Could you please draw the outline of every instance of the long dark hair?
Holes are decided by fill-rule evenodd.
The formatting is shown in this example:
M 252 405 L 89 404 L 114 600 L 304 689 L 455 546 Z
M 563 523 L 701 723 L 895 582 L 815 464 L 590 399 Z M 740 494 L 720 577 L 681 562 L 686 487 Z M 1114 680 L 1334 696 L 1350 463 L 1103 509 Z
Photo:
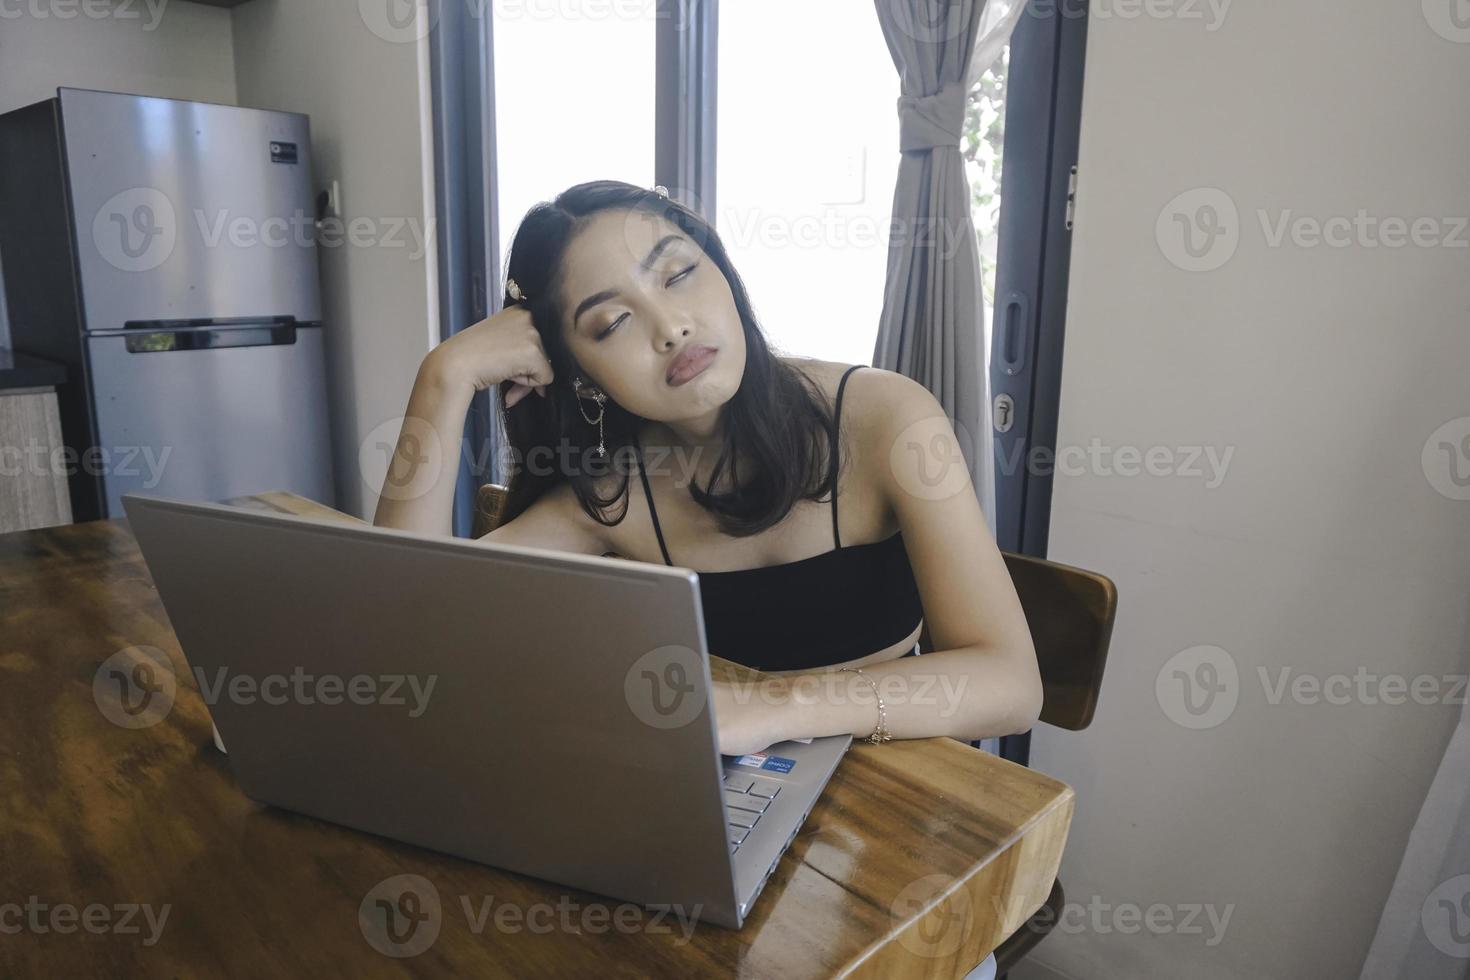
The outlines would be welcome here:
M 594 214 L 611 209 L 637 210 L 664 217 L 693 240 L 726 277 L 742 324 L 747 358 L 741 385 L 721 410 L 723 444 L 706 489 L 690 480 L 690 494 L 699 505 L 716 515 L 718 527 L 728 535 L 751 536 L 781 521 L 800 499 L 819 500 L 836 485 L 827 456 L 833 417 L 822 392 L 808 377 L 776 357 L 756 319 L 743 284 L 715 230 L 700 215 L 671 198 L 622 181 L 601 180 L 578 184 L 531 208 L 519 226 L 509 252 L 506 272 L 519 286 L 556 377 L 544 399 L 533 394 L 502 414 L 514 466 L 503 521 L 514 518 L 557 482 L 569 481 L 585 513 L 608 527 L 620 523 L 626 514 L 631 466 L 618 466 L 623 478 L 612 492 L 603 496 L 604 478 L 614 469 L 580 465 L 560 470 L 537 460 L 564 459 L 559 447 L 579 461 L 596 460 L 597 426 L 588 424 L 569 381 L 576 369 L 561 333 L 564 311 L 559 297 L 565 252 L 573 237 Z M 604 419 L 606 460 L 632 461 L 635 434 L 646 420 L 607 400 Z M 715 491 L 727 466 L 730 489 Z M 621 499 L 623 506 L 613 519 L 607 510 Z M 499 388 L 503 399 L 512 383 L 507 379 Z M 583 400 L 589 414 L 597 417 L 594 404 Z M 507 293 L 502 299 L 507 306 L 516 301 Z

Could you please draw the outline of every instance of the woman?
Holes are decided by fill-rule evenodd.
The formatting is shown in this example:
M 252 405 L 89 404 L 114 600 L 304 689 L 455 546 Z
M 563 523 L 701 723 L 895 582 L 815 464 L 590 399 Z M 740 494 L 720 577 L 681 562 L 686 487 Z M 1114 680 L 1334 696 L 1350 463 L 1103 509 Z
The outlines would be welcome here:
M 439 448 L 459 446 L 468 399 L 479 389 L 500 385 L 516 470 L 505 522 L 482 540 L 679 565 L 699 571 L 710 652 L 774 675 L 757 697 L 733 680 L 716 680 L 712 696 L 721 753 L 743 755 L 785 739 L 840 734 L 902 738 L 948 735 L 965 740 L 1027 731 L 1038 718 L 1042 691 L 1034 649 L 1016 593 L 975 498 L 952 427 L 931 393 L 908 378 L 885 370 L 779 356 L 770 349 L 717 234 L 700 216 L 657 192 L 612 180 L 580 184 L 526 214 L 510 250 L 504 310 L 439 344 L 420 367 L 394 457 L 412 474 L 385 484 L 374 524 L 445 533 L 449 525 L 458 459 Z M 911 657 L 924 624 L 934 650 Z

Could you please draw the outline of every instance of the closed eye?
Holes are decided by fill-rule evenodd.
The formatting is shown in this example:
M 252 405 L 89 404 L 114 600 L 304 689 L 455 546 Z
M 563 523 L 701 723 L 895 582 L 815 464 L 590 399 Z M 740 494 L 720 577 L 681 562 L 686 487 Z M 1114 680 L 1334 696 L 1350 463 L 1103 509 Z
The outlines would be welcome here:
M 630 314 L 624 313 L 605 329 L 597 334 L 594 339 L 600 341 L 604 339 L 614 331 Z M 672 285 L 685 279 L 698 265 L 697 261 L 669 279 L 667 285 Z

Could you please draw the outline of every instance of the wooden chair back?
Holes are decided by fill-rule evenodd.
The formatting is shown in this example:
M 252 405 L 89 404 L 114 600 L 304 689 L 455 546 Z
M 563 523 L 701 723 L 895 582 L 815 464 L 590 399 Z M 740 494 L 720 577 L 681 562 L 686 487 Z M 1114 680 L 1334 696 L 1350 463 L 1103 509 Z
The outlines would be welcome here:
M 1094 716 L 1116 609 L 1116 587 L 1105 575 L 1026 555 L 1002 552 L 1032 633 L 1044 688 L 1044 701 L 1040 719 L 1048 724 L 1074 731 L 1086 728 Z M 473 536 L 477 538 L 500 526 L 508 496 L 506 487 L 485 483 L 477 492 Z M 920 641 L 921 650 L 929 648 L 926 630 Z

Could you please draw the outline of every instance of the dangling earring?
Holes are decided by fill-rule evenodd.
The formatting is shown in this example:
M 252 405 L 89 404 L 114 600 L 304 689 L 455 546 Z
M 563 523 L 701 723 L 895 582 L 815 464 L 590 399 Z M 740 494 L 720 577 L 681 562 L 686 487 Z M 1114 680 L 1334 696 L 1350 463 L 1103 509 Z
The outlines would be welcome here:
M 603 425 L 606 397 L 600 390 L 594 390 L 589 396 L 599 405 L 599 415 L 595 418 L 588 418 L 582 403 L 581 391 L 582 387 L 582 379 L 575 376 L 572 380 L 572 385 L 577 395 L 578 408 L 586 422 L 599 426 L 599 442 L 597 448 L 598 457 L 605 457 L 604 430 Z

